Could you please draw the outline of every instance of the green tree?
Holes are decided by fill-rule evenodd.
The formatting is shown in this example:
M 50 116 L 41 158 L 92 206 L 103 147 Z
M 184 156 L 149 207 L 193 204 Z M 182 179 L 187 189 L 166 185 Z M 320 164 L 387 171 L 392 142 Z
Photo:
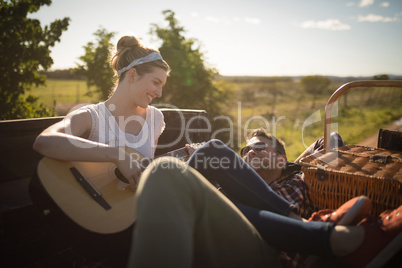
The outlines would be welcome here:
M 101 97 L 103 100 L 107 99 L 113 86 L 114 86 L 115 80 L 113 71 L 110 65 L 110 51 L 113 46 L 111 40 L 115 34 L 114 32 L 109 32 L 102 27 L 94 33 L 97 43 L 91 42 L 84 46 L 85 54 L 79 58 L 84 64 L 77 64 L 77 68 L 73 68 L 73 73 L 85 76 L 87 81 L 88 91 L 89 95 L 95 92 L 100 93 Z M 96 89 L 93 91 L 89 90 L 94 85 Z
M 312 109 L 313 108 L 315 107 L 315 102 L 318 95 L 327 90 L 330 84 L 331 84 L 331 80 L 327 77 L 321 76 L 315 75 L 317 76 L 306 76 L 302 78 L 301 83 L 305 91 L 306 92 L 313 95 Z
M 373 76 L 372 80 L 389 80 L 389 76 L 386 74 L 380 74 L 382 75 L 377 75 Z
M 157 36 L 163 42 L 159 50 L 172 69 L 170 76 L 163 92 L 163 102 L 177 106 L 179 108 L 205 109 L 209 114 L 211 118 L 222 113 L 227 97 L 228 91 L 227 86 L 221 81 L 217 82 L 216 78 L 220 76 L 216 69 L 206 67 L 204 60 L 204 56 L 199 47 L 196 40 L 191 38 L 186 39 L 182 34 L 186 31 L 179 24 L 175 17 L 175 13 L 169 9 L 162 12 L 169 25 L 165 28 L 161 27 L 155 24 L 152 24 L 150 33 Z
M 56 20 L 48 26 L 41 27 L 39 20 L 35 19 L 31 19 L 26 16 L 30 13 L 33 13 L 39 10 L 42 5 L 51 5 L 51 0 L 14 0 L 10 1 L 1 1 L 0 6 L 0 78 L 0 120 L 47 116 L 49 115 L 49 111 L 42 105 L 38 103 L 38 99 L 32 96 L 23 97 L 25 91 L 30 90 L 34 83 L 36 86 L 44 84 L 46 80 L 46 76 L 37 74 L 40 68 L 46 70 L 54 63 L 50 55 L 50 48 L 54 46 L 56 42 L 60 41 L 60 37 L 63 31 L 67 30 L 69 23 L 69 18 L 65 18 L 61 20 Z

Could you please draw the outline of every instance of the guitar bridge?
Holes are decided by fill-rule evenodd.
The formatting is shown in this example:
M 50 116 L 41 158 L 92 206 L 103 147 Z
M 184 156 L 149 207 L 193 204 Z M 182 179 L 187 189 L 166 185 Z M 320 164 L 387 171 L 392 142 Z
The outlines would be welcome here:
M 101 206 L 106 210 L 112 209 L 111 208 L 111 207 L 102 196 L 100 192 L 74 167 L 73 166 L 70 170 L 74 176 L 77 181 L 90 196 Z

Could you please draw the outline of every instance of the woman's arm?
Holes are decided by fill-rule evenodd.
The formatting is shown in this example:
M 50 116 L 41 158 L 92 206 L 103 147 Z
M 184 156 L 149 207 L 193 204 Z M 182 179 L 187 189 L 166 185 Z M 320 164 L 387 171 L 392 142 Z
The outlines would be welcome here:
M 89 133 L 92 126 L 92 120 L 90 114 L 85 111 L 81 111 L 69 115 L 61 121 L 45 129 L 36 139 L 33 145 L 33 149 L 42 155 L 61 160 L 70 161 L 106 162 L 111 162 L 115 164 L 123 175 L 125 176 L 134 190 L 138 182 L 140 172 L 136 165 L 133 164 L 129 154 L 122 149 L 115 147 L 111 147 L 105 144 L 88 140 Z
M 67 116 L 61 121 L 45 129 L 36 139 L 33 145 L 34 150 L 43 155 L 61 160 L 74 161 L 90 161 L 94 162 L 107 161 L 115 162 L 118 157 L 118 148 L 110 147 L 108 145 L 88 140 L 87 138 L 92 124 L 92 120 L 90 114 L 84 110 Z

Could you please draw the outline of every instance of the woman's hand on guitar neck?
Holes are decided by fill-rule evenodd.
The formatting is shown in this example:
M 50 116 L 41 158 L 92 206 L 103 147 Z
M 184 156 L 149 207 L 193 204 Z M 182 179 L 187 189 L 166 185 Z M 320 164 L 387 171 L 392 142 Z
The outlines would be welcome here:
M 195 150 L 199 148 L 200 147 L 206 143 L 204 142 L 200 143 L 198 143 L 186 144 L 185 147 L 186 148 L 188 152 L 188 157 L 186 158 L 189 158 L 194 154 Z
M 192 144 L 186 144 L 185 147 L 187 149 L 188 153 L 188 157 L 189 159 L 198 147 L 196 146 L 198 145 Z

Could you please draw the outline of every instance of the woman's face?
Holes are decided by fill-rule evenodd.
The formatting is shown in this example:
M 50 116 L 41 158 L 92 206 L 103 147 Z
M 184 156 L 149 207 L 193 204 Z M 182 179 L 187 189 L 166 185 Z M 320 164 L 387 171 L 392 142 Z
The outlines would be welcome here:
M 135 96 L 134 100 L 137 106 L 139 106 L 143 108 L 147 108 L 148 106 L 155 97 L 162 97 L 162 87 L 166 84 L 168 72 L 161 68 L 153 68 L 152 72 L 147 73 L 140 77 L 137 72 L 135 75 L 133 86 Z

